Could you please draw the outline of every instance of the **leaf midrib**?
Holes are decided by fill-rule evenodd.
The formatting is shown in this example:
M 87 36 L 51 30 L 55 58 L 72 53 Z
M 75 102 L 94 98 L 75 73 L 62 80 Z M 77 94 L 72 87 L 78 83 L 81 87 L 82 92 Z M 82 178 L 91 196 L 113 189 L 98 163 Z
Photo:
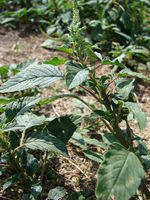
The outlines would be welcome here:
M 110 196 L 111 198 L 113 188 L 115 188 L 119 179 L 119 177 L 120 177 L 125 166 L 128 159 L 129 155 L 131 152 L 128 152 L 128 153 L 124 162 L 123 163 L 123 167 L 121 168 L 119 173 L 115 180 L 114 186 L 113 186 L 107 199 L 108 200 L 110 200 Z

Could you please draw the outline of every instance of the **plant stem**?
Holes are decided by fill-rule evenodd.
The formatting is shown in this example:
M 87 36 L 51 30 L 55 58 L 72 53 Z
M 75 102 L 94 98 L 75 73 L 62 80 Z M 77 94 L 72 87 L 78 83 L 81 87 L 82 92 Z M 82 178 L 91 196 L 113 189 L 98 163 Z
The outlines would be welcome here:
M 25 145 L 20 146 L 22 145 L 18 146 L 18 147 L 14 149 L 13 154 L 15 155 L 18 150 Z
M 20 147 L 19 145 L 16 149 L 15 147 L 13 154 L 15 154 L 17 151 L 18 150 L 25 145 L 23 143 L 26 131 L 25 129 L 22 134 L 21 140 L 20 143 Z
M 58 8 L 56 0 L 53 0 L 54 5 L 55 9 L 55 15 L 57 18 L 58 14 Z
M 26 131 L 26 129 L 25 129 L 22 134 L 21 143 L 20 141 L 20 146 L 24 145 L 23 144 L 24 139 Z
M 47 151 L 44 159 L 44 163 L 42 167 L 40 178 L 41 182 L 43 182 L 43 179 L 46 168 L 47 160 L 48 156 L 48 152 Z
M 128 145 L 124 138 L 123 139 L 122 131 L 119 126 L 118 124 L 118 120 L 115 114 L 114 113 L 113 109 L 111 108 L 111 104 L 106 93 L 105 89 L 102 89 L 101 94 L 104 101 L 104 104 L 108 111 L 109 109 L 110 113 L 112 113 L 114 120 L 113 122 L 110 122 L 113 128 L 113 129 L 117 136 L 120 142 L 124 147 L 128 148 Z
M 99 103 L 99 98 L 88 88 L 85 87 L 81 85 L 79 86 L 90 94 L 97 100 L 98 100 Z

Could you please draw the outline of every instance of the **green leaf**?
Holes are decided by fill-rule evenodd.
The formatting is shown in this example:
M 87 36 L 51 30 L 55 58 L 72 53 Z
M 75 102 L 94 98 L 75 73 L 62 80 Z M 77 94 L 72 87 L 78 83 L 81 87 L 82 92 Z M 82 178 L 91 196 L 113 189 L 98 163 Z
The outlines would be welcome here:
M 40 87 L 46 87 L 50 86 L 52 82 L 56 81 L 63 78 L 63 74 L 62 73 L 58 68 L 51 65 L 41 64 L 37 64 L 39 65 L 31 65 L 17 74 L 17 75 L 11 78 L 0 87 L 0 93 L 4 93 L 13 92 L 24 90 L 29 88 Z
M 98 139 L 94 139 L 86 137 L 84 139 L 85 143 L 99 147 L 103 149 L 107 149 L 107 147 L 104 143 L 97 140 Z
M 57 118 L 48 123 L 47 127 L 46 125 L 46 130 L 51 134 L 55 136 L 65 143 L 66 144 L 81 123 L 81 117 L 79 116 L 73 115 L 69 115 L 71 116 L 63 116 L 59 118 Z
M 39 167 L 39 165 L 38 161 L 32 154 L 26 153 L 26 155 L 25 153 L 26 157 L 25 161 L 24 166 L 23 166 L 29 176 L 33 176 L 34 173 L 36 173 Z
M 115 137 L 116 136 L 111 134 L 111 133 L 104 132 L 106 133 L 102 133 L 102 138 L 105 144 L 108 145 L 112 145 L 114 143 L 119 143 L 119 140 Z
M 83 153 L 86 157 L 96 162 L 101 163 L 103 161 L 103 157 L 101 153 L 100 155 L 100 153 L 89 150 L 84 150 Z
M 57 66 L 59 65 L 63 65 L 66 61 L 66 59 L 55 57 L 50 60 L 45 61 L 44 64 L 49 64 Z
M 79 63 L 73 62 L 72 61 L 67 63 L 66 64 L 66 83 L 68 88 L 71 89 L 72 89 L 81 84 L 85 81 L 89 73 L 89 71 L 81 66 Z
M 126 66 L 117 60 L 118 61 L 113 61 L 106 59 L 105 58 L 102 62 L 103 65 L 108 65 L 117 66 L 124 69 L 125 67 L 126 69 Z
M 56 44 L 57 42 L 51 39 L 49 39 L 45 41 L 41 46 L 45 48 L 55 50 L 64 52 L 69 54 L 72 55 L 73 51 L 72 52 L 72 48 L 68 48 L 68 47 L 63 45 L 61 46 Z
M 97 174 L 98 175 L 98 179 L 96 189 L 96 195 L 98 200 L 108 200 L 112 199 L 119 200 L 129 200 L 136 192 L 144 175 L 144 171 L 142 166 L 139 160 L 135 154 L 125 149 L 121 146 L 117 144 L 116 144 L 112 146 L 111 147 L 105 155 L 105 158 L 103 163 L 101 164 Z
M 22 200 L 36 200 L 42 191 L 42 187 L 40 183 L 38 183 L 33 185 L 32 185 L 30 189 L 29 193 L 24 193 L 21 199 Z
M 116 82 L 116 87 L 115 87 L 117 95 L 117 97 L 118 97 L 124 100 L 127 100 L 131 92 L 134 88 L 133 82 L 134 84 L 134 79 L 127 79 L 129 80 L 122 79 L 118 79 Z
M 95 111 L 91 113 L 91 119 L 95 119 L 94 120 L 102 118 L 107 120 L 108 121 L 112 120 L 111 119 L 111 117 L 109 116 L 111 116 L 109 111 L 97 110 L 93 110 Z
M 42 125 L 45 121 L 46 119 L 44 115 L 40 116 L 38 116 L 32 113 L 28 113 L 28 112 L 23 115 L 20 115 L 16 117 L 14 122 L 6 125 L 6 127 L 4 129 L 5 132 L 19 130 L 23 131 L 28 129 L 32 127 L 36 127 Z
M 55 33 L 57 29 L 58 28 L 54 27 L 54 25 L 52 25 L 46 28 L 48 29 L 46 31 L 48 35 L 50 35 L 54 33 L 54 31 Z
M 124 33 L 119 30 L 118 32 L 117 30 L 114 32 L 121 36 L 130 41 L 133 39 L 128 35 Z
M 148 151 L 146 143 L 144 141 L 140 136 L 137 135 L 136 134 L 134 139 L 136 139 L 134 140 L 138 142 L 138 148 L 140 155 L 148 155 Z
M 94 52 L 95 56 L 100 60 L 102 61 L 102 55 L 99 53 L 95 51 Z
M 13 120 L 16 116 L 21 115 L 22 115 L 26 112 L 32 109 L 35 105 L 37 103 L 41 100 L 40 99 L 39 97 L 23 97 L 18 99 L 14 102 L 12 102 L 8 104 L 5 108 L 5 115 L 8 120 L 9 121 Z
M 64 197 L 65 197 L 66 191 L 67 190 L 63 187 L 59 187 L 59 186 L 55 188 L 50 190 L 48 194 L 48 200 L 59 200 Z
M 130 111 L 131 112 L 133 113 L 134 117 L 137 121 L 140 129 L 143 130 L 145 128 L 146 124 L 146 116 L 145 114 L 141 109 L 138 104 L 131 102 L 124 102 L 124 104 Z
M 3 65 L 5 66 L 1 66 L 0 69 L 0 75 L 2 76 L 6 76 L 7 75 L 9 70 L 9 66 Z
M 84 150 L 87 150 L 87 146 L 82 135 L 83 132 L 83 134 L 89 131 L 87 130 L 83 130 L 85 129 L 81 130 L 77 130 L 73 135 L 70 141 L 72 143 L 77 146 L 78 146 Z
M 122 70 L 121 70 L 119 74 L 118 73 L 118 77 L 134 77 L 142 79 L 147 81 L 150 82 L 150 79 L 146 76 L 141 73 L 134 72 L 127 68 L 126 68 Z
M 0 96 L 0 104 L 4 104 L 5 105 L 11 102 L 15 101 L 15 99 L 13 98 L 9 98 Z
M 38 60 L 36 59 L 30 59 L 32 60 L 28 60 L 16 65 L 16 69 L 19 71 L 20 71 L 30 66 L 31 64 L 31 67 L 34 63 L 34 65 L 38 65 Z
M 54 152 L 59 153 L 65 156 L 67 156 L 67 150 L 65 145 L 61 140 L 54 136 L 50 134 L 49 134 L 45 131 L 36 131 L 38 132 L 34 132 L 29 136 L 28 137 L 25 142 L 24 145 L 26 147 L 33 150 L 38 150 L 50 152 Z
M 145 155 L 141 156 L 148 170 L 149 168 L 150 170 L 150 155 Z
M 19 176 L 20 175 L 16 174 L 14 175 L 7 179 L 7 180 L 4 184 L 2 190 L 3 188 L 3 192 L 5 190 L 14 184 L 18 181 L 19 181 Z
M 130 49 L 130 53 L 132 53 L 134 55 L 138 54 L 142 55 L 146 57 L 148 57 L 150 53 L 148 49 L 142 46 L 141 47 L 137 47 L 135 46 L 134 48 Z

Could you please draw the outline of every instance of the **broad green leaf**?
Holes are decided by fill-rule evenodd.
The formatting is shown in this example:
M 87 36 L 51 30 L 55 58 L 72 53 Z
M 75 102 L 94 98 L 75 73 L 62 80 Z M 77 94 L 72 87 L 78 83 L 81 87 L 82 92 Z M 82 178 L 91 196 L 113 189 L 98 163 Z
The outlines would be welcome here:
M 99 53 L 95 51 L 94 52 L 94 53 L 98 59 L 102 61 L 102 55 Z
M 14 101 L 16 100 L 13 98 L 9 98 L 1 96 L 0 97 L 0 104 L 6 105 L 7 104 Z
M 38 65 L 38 60 L 36 59 L 30 59 L 32 60 L 28 60 L 16 65 L 16 70 L 20 71 L 30 66 L 31 65 Z
M 55 136 L 65 143 L 66 144 L 81 123 L 81 117 L 79 116 L 73 115 L 69 115 L 71 116 L 63 116 L 59 118 L 57 118 L 53 120 L 50 122 L 48 122 L 48 126 L 47 124 L 46 129 L 48 132 L 49 133 Z
M 115 33 L 116 33 L 121 36 L 122 36 L 126 39 L 130 41 L 133 39 L 128 35 L 124 33 L 119 30 L 116 30 Z
M 7 179 L 2 188 L 4 192 L 4 190 L 5 190 L 16 183 L 18 180 L 19 182 L 20 175 L 18 174 L 16 174 Z
M 146 116 L 145 114 L 141 109 L 138 104 L 131 102 L 124 102 L 124 104 L 130 111 L 131 112 L 133 113 L 134 117 L 137 121 L 140 129 L 143 130 L 145 128 L 146 124 Z
M 48 194 L 48 200 L 59 200 L 64 197 L 66 193 L 66 189 L 63 187 L 59 187 L 59 186 L 55 188 L 50 190 Z
M 96 162 L 101 163 L 103 160 L 103 155 L 97 152 L 96 152 L 89 150 L 84 150 L 83 153 L 86 157 Z
M 134 140 L 138 142 L 138 148 L 140 155 L 148 155 L 148 149 L 146 144 L 142 138 L 139 136 L 137 135 L 136 134 L 134 139 L 136 139 Z
M 61 140 L 54 136 L 50 134 L 49 134 L 45 131 L 36 131 L 38 132 L 34 132 L 29 136 L 28 136 L 24 144 L 24 146 L 30 149 L 34 150 L 38 150 L 50 152 L 54 152 L 62 154 L 65 156 L 67 156 L 67 150 L 65 145 Z
M 3 65 L 5 66 L 0 66 L 0 75 L 2 76 L 6 76 L 7 75 L 9 70 L 9 66 Z
M 82 133 L 85 133 L 89 131 L 87 130 L 82 130 L 84 131 L 80 130 L 77 130 L 73 135 L 70 141 L 72 143 L 77 146 L 78 146 L 84 150 L 87 150 L 87 146 L 82 135 Z
M 55 33 L 57 29 L 58 28 L 54 27 L 54 25 L 52 25 L 46 28 L 48 29 L 46 31 L 48 35 L 50 35 L 54 33 L 54 31 Z
M 40 116 L 38 116 L 32 113 L 27 112 L 23 115 L 20 115 L 15 118 L 15 121 L 9 124 L 8 123 L 4 129 L 5 132 L 8 131 L 6 132 L 10 131 L 19 130 L 23 131 L 28 129 L 32 127 L 36 127 L 42 125 L 45 121 L 46 119 L 44 115 Z
M 103 149 L 107 149 L 107 147 L 104 143 L 97 140 L 98 139 L 94 139 L 86 137 L 84 139 L 85 143 L 99 147 Z
M 118 61 L 117 59 L 117 61 L 113 61 L 106 59 L 105 58 L 102 62 L 103 65 L 108 65 L 117 66 L 124 69 L 125 67 L 126 69 L 126 66 Z
M 134 54 L 138 54 L 142 55 L 146 57 L 148 57 L 150 53 L 148 49 L 144 47 L 137 47 L 135 46 L 134 48 L 130 49 L 130 53 Z
M 66 61 L 66 60 L 62 58 L 55 57 L 50 60 L 44 61 L 44 64 L 49 64 L 57 66 L 59 65 L 63 65 Z
M 57 41 L 56 41 L 52 39 L 49 39 L 45 41 L 41 46 L 45 48 L 55 50 L 64 52 L 69 54 L 72 55 L 73 51 L 72 52 L 72 48 L 68 48 L 67 46 L 62 45 L 62 46 L 57 44 Z
M 118 200 L 129 200 L 136 192 L 139 186 L 141 181 L 144 177 L 144 171 L 142 166 L 138 158 L 134 153 L 129 151 L 125 149 L 121 146 L 117 144 L 114 144 L 108 151 L 105 155 L 104 162 L 101 164 L 97 174 L 98 176 L 97 184 L 96 189 L 96 195 L 98 200 L 109 200 L 113 199 Z
M 66 83 L 68 88 L 71 89 L 72 89 L 81 84 L 85 81 L 89 73 L 88 69 L 83 68 L 79 63 L 73 62 L 72 61 L 67 63 L 66 64 Z
M 143 159 L 145 166 L 146 164 L 147 169 L 150 169 L 150 155 L 143 155 L 142 158 Z
M 142 79 L 147 81 L 150 82 L 150 79 L 148 77 L 141 73 L 134 72 L 127 68 L 126 68 L 122 70 L 121 70 L 118 75 L 118 77 L 134 77 Z
M 5 113 L 6 117 L 8 120 L 9 121 L 13 120 L 16 116 L 21 115 L 22 115 L 26 112 L 32 109 L 35 105 L 37 103 L 41 100 L 40 99 L 39 97 L 23 97 L 18 99 L 14 102 L 12 102 L 8 104 L 5 108 Z
M 32 176 L 35 172 L 36 173 L 39 166 L 38 160 L 31 154 L 27 153 L 26 156 L 26 161 L 25 165 L 27 173 L 27 174 Z
M 54 48 L 52 48 L 58 51 L 60 51 L 68 54 L 71 55 L 73 54 L 73 52 L 72 48 L 68 48 L 67 46 L 57 46 Z
M 17 74 L 17 75 L 11 78 L 0 87 L 0 93 L 4 93 L 13 92 L 24 90 L 29 88 L 40 87 L 46 87 L 50 86 L 52 82 L 59 80 L 63 78 L 63 75 L 59 68 L 55 67 L 51 65 L 41 64 L 37 64 L 39 65 L 31 65 Z
M 37 184 L 32 185 L 28 193 L 24 193 L 21 199 L 22 200 L 36 200 L 38 196 L 39 196 L 42 191 L 42 188 L 41 183 L 37 183 Z
M 134 88 L 133 82 L 134 84 L 134 79 L 129 79 L 127 80 L 123 79 L 119 79 L 116 81 L 116 85 L 115 89 L 117 94 L 116 93 L 117 97 L 118 97 L 124 100 L 128 100 L 128 98 L 131 92 Z
M 114 143 L 119 143 L 119 141 L 115 136 L 110 133 L 104 132 L 106 133 L 102 133 L 102 139 L 106 145 L 112 145 Z
M 10 132 L 9 135 L 9 141 L 11 149 L 13 149 L 13 150 L 19 146 L 20 144 L 20 138 L 18 133 L 16 132 Z M 5 134 L 6 134 L 6 133 L 5 132 Z
M 111 115 L 109 111 L 97 110 L 95 110 L 95 111 L 91 113 L 91 119 L 96 119 L 94 120 L 102 118 L 107 120 L 108 121 L 112 120 L 111 119 Z

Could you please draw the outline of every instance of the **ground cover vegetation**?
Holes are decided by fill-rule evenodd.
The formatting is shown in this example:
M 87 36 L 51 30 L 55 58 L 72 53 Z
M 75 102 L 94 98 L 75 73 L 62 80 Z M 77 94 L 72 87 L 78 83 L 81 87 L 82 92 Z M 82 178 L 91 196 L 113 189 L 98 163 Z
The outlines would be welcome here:
M 149 34 L 150 30 L 149 23 L 149 1 L 100 1 L 45 1 L 4 1 L 0 1 L 1 9 L 1 24 L 8 26 L 14 27 L 22 23 L 29 25 L 34 24 L 37 30 L 44 30 L 49 25 L 47 29 L 47 34 L 52 36 L 48 40 L 44 42 L 43 47 L 65 52 L 70 55 L 70 60 L 55 58 L 49 61 L 39 62 L 33 59 L 14 66 L 2 66 L 0 69 L 1 78 L 0 95 L 0 110 L 1 114 L 0 121 L 1 128 L 0 133 L 0 175 L 4 178 L 3 189 L 4 191 L 16 184 L 23 192 L 21 200 L 33 199 L 42 199 L 43 190 L 44 186 L 43 182 L 48 173 L 47 161 L 60 155 L 66 157 L 68 156 L 67 147 L 68 142 L 81 148 L 84 155 L 88 158 L 99 164 L 99 168 L 97 172 L 97 182 L 95 190 L 95 194 L 76 194 L 73 196 L 68 193 L 65 188 L 59 186 L 49 191 L 46 198 L 55 200 L 63 198 L 66 199 L 90 199 L 107 200 L 150 199 L 150 191 L 147 183 L 150 164 L 150 156 L 145 142 L 142 137 L 136 134 L 130 122 L 136 120 L 141 132 L 146 127 L 146 118 L 145 114 L 141 109 L 137 101 L 133 92 L 136 80 L 140 80 L 149 83 L 150 79 L 145 73 L 149 68 L 149 52 L 150 38 Z M 78 100 L 81 112 L 63 116 L 54 117 L 47 117 L 39 113 L 41 108 L 63 98 L 72 98 Z M 43 88 L 48 88 L 55 82 L 62 83 L 68 91 L 67 93 L 59 93 L 54 96 L 47 97 L 46 99 L 41 99 L 40 95 Z M 101 65 L 108 65 L 112 66 L 112 70 L 106 75 L 99 76 L 98 71 Z M 99 138 L 90 137 L 90 131 L 99 129 L 103 123 L 105 129 Z M 95 103 L 91 103 L 80 96 L 79 93 L 88 95 L 93 98 Z M 98 148 L 100 150 L 90 149 L 91 145 Z M 84 112 L 84 107 L 88 108 L 89 112 Z M 65 70 L 59 68 L 63 63 Z M 144 72 L 139 72 L 143 66 Z M 72 12 L 73 7 L 73 20 L 71 20 Z M 63 38 L 64 44 L 60 43 Z M 60 39 L 56 39 L 59 35 Z M 111 55 L 111 59 L 107 57 Z

